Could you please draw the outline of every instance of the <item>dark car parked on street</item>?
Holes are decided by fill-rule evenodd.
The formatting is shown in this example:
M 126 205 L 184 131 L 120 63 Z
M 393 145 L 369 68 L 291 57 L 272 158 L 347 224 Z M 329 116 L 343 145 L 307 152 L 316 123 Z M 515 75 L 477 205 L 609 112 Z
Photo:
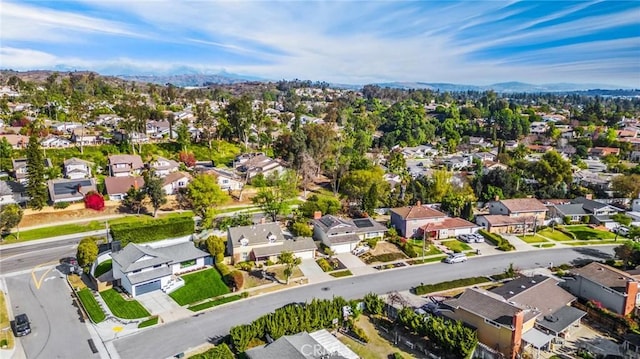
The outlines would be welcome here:
M 30 333 L 31 333 L 31 329 L 29 320 L 26 314 L 22 313 L 24 314 L 20 314 L 15 317 L 15 332 L 16 336 L 24 336 Z

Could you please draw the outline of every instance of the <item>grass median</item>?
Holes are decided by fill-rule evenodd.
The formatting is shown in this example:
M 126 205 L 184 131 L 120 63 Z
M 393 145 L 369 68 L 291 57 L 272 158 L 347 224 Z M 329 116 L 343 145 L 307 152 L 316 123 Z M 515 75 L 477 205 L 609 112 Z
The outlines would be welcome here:
M 416 295 L 421 295 L 453 289 L 457 288 L 470 286 L 478 284 L 490 282 L 491 280 L 486 277 L 471 277 L 469 278 L 465 278 L 444 282 L 433 284 L 429 284 L 417 286 L 414 290 Z

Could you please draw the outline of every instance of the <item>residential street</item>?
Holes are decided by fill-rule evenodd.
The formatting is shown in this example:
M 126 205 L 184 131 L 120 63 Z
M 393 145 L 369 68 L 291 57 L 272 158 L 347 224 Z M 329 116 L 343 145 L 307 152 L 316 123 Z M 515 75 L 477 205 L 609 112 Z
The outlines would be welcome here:
M 582 260 L 602 260 L 612 256 L 614 246 L 598 246 L 554 249 L 520 252 L 513 252 L 496 255 L 474 257 L 465 263 L 455 264 L 439 263 L 428 265 L 389 270 L 367 275 L 343 278 L 328 282 L 313 284 L 271 294 L 259 296 L 238 302 L 227 304 L 208 312 L 197 314 L 190 318 L 166 324 L 118 339 L 111 343 L 107 343 L 112 358 L 119 357 L 124 359 L 151 358 L 166 358 L 202 344 L 212 337 L 226 335 L 232 326 L 248 322 L 279 307 L 294 301 L 309 301 L 315 298 L 330 298 L 334 296 L 342 296 L 348 299 L 359 298 L 370 291 L 380 294 L 392 291 L 406 290 L 422 283 L 435 283 L 460 278 L 500 273 L 512 263 L 519 269 L 525 269 L 545 267 L 552 263 L 556 265 L 563 263 L 578 263 Z M 114 347 L 117 353 L 113 352 Z

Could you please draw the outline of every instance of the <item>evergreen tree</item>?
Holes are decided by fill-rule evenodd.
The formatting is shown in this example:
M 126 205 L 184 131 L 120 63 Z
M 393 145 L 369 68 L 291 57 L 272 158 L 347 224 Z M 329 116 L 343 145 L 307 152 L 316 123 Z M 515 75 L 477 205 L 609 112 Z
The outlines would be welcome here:
M 158 209 L 164 204 L 167 203 L 166 193 L 162 187 L 162 179 L 159 178 L 153 175 L 153 173 L 149 173 L 145 179 L 145 191 L 149 198 L 154 209 L 153 217 L 156 217 Z
M 44 156 L 41 150 L 39 141 L 35 130 L 30 136 L 26 151 L 27 161 L 27 183 L 26 192 L 29 198 L 28 205 L 31 209 L 41 210 L 47 203 L 47 188 L 45 184 L 45 179 Z

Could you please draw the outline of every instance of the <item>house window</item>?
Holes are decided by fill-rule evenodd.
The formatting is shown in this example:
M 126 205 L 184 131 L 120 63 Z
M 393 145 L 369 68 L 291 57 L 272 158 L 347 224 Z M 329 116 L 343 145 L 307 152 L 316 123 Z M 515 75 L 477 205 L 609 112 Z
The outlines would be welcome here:
M 137 269 L 139 270 L 134 270 L 133 273 L 137 273 L 141 272 L 141 269 Z
M 195 259 L 193 260 L 185 261 L 180 263 L 180 267 L 183 268 L 190 267 L 196 264 L 196 260 Z
M 229 183 L 229 180 L 228 179 L 224 179 L 223 178 L 222 183 L 225 184 Z
M 154 265 L 153 268 L 158 268 L 162 266 L 161 264 L 157 264 L 159 265 Z

